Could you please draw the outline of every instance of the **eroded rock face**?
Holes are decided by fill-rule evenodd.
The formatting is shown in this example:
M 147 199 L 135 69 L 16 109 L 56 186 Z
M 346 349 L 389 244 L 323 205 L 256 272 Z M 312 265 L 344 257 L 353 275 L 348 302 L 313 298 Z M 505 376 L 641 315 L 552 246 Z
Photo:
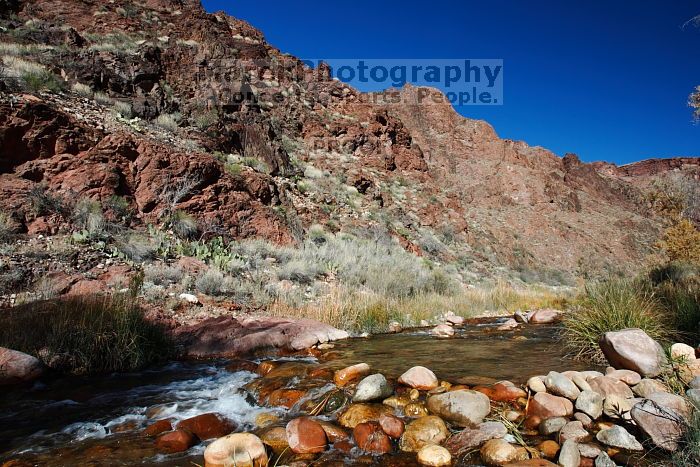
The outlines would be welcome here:
M 312 320 L 304 319 L 296 321 L 280 318 L 235 318 L 223 316 L 218 318 L 211 318 L 195 325 L 178 327 L 174 333 L 175 337 L 185 348 L 185 354 L 194 357 L 227 357 L 245 355 L 261 349 L 278 349 L 301 350 L 317 344 L 347 338 L 349 333 Z
M 656 377 L 661 373 L 662 367 L 667 361 L 662 346 L 640 329 L 624 329 L 626 330 L 605 333 L 599 342 L 601 349 L 612 366 L 618 369 L 626 369 L 634 371 L 645 377 Z
M 9 349 L 0 347 L 0 386 L 17 384 L 30 382 L 35 380 L 43 374 L 44 370 L 44 365 L 36 358 L 24 353 Z

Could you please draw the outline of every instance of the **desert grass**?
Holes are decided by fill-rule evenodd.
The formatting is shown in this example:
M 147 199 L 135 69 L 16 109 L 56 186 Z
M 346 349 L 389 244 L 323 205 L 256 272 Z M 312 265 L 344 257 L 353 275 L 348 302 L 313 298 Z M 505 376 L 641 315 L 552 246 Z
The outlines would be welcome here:
M 292 304 L 282 298 L 275 301 L 266 311 L 270 315 L 294 318 L 311 318 L 354 333 L 379 333 L 386 332 L 391 322 L 398 322 L 406 327 L 417 326 L 424 321 L 435 325 L 449 311 L 466 318 L 487 315 L 491 316 L 512 314 L 516 310 L 534 309 L 563 306 L 570 297 L 568 293 L 557 293 L 550 290 L 530 288 L 515 288 L 505 283 L 499 283 L 494 286 L 486 286 L 464 290 L 448 295 L 434 292 L 417 294 L 409 297 L 392 298 L 371 293 L 337 289 L 313 302 L 300 305 Z
M 605 361 L 598 343 L 601 337 L 607 332 L 631 328 L 640 328 L 656 340 L 665 341 L 672 336 L 672 323 L 648 282 L 638 279 L 612 278 L 605 281 L 588 285 L 579 301 L 579 305 L 565 317 L 564 337 L 566 344 L 574 356 L 578 358 L 601 362 Z
M 142 311 L 135 303 L 134 297 L 128 293 L 115 296 L 98 296 L 72 297 L 56 300 L 30 303 L 4 312 L 0 317 L 0 346 L 11 348 L 36 356 L 56 370 L 74 374 L 97 374 L 109 372 L 135 370 L 166 359 L 173 355 L 173 345 L 163 330 L 145 320 Z

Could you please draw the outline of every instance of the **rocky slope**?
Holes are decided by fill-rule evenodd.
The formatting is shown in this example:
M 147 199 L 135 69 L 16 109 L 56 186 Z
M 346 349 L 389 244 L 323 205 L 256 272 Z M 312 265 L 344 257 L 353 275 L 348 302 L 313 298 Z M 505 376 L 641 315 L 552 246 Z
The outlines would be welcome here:
M 37 207 L 37 198 L 51 196 L 74 201 L 89 198 L 108 206 L 117 195 L 134 213 L 130 228 L 162 223 L 166 214 L 180 208 L 196 216 L 203 235 L 227 235 L 233 238 L 259 237 L 287 245 L 301 241 L 312 224 L 363 235 L 382 229 L 399 240 L 407 250 L 456 266 L 466 281 L 487 275 L 513 274 L 527 281 L 570 282 L 574 276 L 637 267 L 651 250 L 662 226 L 642 201 L 645 181 L 681 166 L 698 167 L 696 158 L 621 166 L 582 163 L 574 154 L 561 158 L 544 149 L 500 138 L 489 124 L 460 116 L 447 104 L 418 104 L 414 87 L 384 93 L 400 93 L 401 104 L 388 104 L 328 78 L 327 68 L 311 69 L 266 43 L 262 34 L 246 23 L 221 13 L 209 14 L 194 0 L 149 0 L 138 2 L 75 0 L 3 2 L 1 40 L 4 72 L 0 100 L 0 210 L 10 213 L 19 231 L 31 234 L 54 233 L 72 229 L 66 215 Z M 30 72 L 40 77 L 48 93 L 26 76 Z

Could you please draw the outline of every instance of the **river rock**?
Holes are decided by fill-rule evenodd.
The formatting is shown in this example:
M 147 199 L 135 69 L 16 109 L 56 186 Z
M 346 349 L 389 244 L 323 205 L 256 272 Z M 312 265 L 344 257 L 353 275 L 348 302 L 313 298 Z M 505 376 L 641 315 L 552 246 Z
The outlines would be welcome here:
M 545 379 L 544 383 L 550 393 L 567 398 L 571 400 L 576 400 L 580 393 L 579 389 L 571 380 L 560 373 L 551 370 Z
M 266 403 L 270 406 L 277 407 L 284 407 L 290 409 L 305 396 L 308 395 L 306 391 L 289 388 L 280 388 L 269 393 Z
M 335 443 L 339 441 L 344 441 L 349 439 L 350 437 L 346 430 L 332 423 L 326 421 L 320 420 L 316 421 L 321 425 L 325 432 L 329 443 Z
M 672 396 L 681 400 L 677 402 L 666 398 L 661 401 L 664 405 L 651 399 L 647 399 L 635 405 L 630 412 L 631 417 L 640 429 L 656 446 L 669 451 L 675 451 L 683 435 L 688 411 L 685 401 L 679 396 L 663 393 L 658 393 L 649 396 L 656 399 L 659 395 Z
M 686 396 L 690 402 L 694 405 L 697 410 L 700 410 L 700 389 L 688 389 L 686 392 Z
M 291 420 L 286 426 L 287 440 L 292 451 L 298 454 L 309 454 L 322 452 L 326 449 L 327 441 L 327 437 L 325 431 L 321 425 L 316 421 L 306 417 L 302 417 Z
M 430 445 L 424 447 L 418 451 L 417 458 L 418 462 L 422 465 L 433 467 L 446 467 L 451 465 L 452 461 L 452 457 L 449 451 L 443 447 L 435 445 Z
M 456 325 L 458 326 L 463 324 L 465 320 L 462 316 L 454 315 L 455 314 L 450 315 L 448 314 L 445 319 L 449 324 Z
M 602 430 L 597 433 L 596 438 L 599 442 L 612 447 L 632 451 L 642 451 L 643 447 L 627 430 L 622 427 L 614 424 L 611 428 Z
M 499 325 L 496 329 L 496 330 L 501 331 L 507 331 L 512 330 L 518 328 L 519 324 L 515 319 L 510 318 L 505 321 Z
M 186 419 L 177 424 L 177 429 L 186 430 L 194 434 L 201 440 L 205 440 L 222 437 L 229 434 L 236 429 L 236 425 L 231 421 L 222 415 L 215 413 L 207 413 L 201 415 Z
M 457 390 L 429 397 L 427 402 L 428 410 L 432 413 L 440 416 L 451 423 L 464 427 L 473 427 L 481 423 L 486 416 L 490 413 L 490 402 L 488 397 L 480 392 L 469 390 Z
M 433 336 L 445 338 L 454 336 L 455 332 L 452 326 L 445 324 L 441 324 L 434 327 L 430 332 Z
M 156 440 L 155 445 L 161 451 L 168 453 L 175 453 L 184 452 L 188 450 L 197 443 L 197 439 L 194 434 L 186 430 L 178 429 L 178 430 L 167 432 L 160 435 Z
M 506 402 L 518 400 L 518 399 L 527 397 L 527 393 L 523 390 L 515 386 L 509 382 L 500 382 L 490 386 L 478 386 L 473 388 L 473 390 L 484 394 L 491 400 L 497 402 Z
M 278 456 L 289 450 L 289 444 L 287 440 L 286 430 L 285 427 L 279 426 L 266 428 L 260 435 L 260 438 L 263 443 L 271 448 L 274 454 L 278 455 Z
M 557 465 L 551 462 L 544 459 L 527 459 L 525 460 L 517 461 L 507 464 L 508 467 L 557 467 Z
M 550 436 L 557 433 L 568 423 L 568 419 L 563 417 L 552 417 L 554 418 L 549 418 L 542 421 L 539 426 L 539 431 L 542 435 L 546 436 Z
M 576 409 L 588 415 L 594 420 L 600 417 L 603 411 L 603 397 L 597 392 L 590 390 L 582 391 L 576 401 Z
M 632 387 L 633 393 L 639 397 L 645 398 L 656 392 L 669 392 L 666 386 L 658 380 L 645 378 L 640 381 L 639 383 Z
M 170 420 L 158 420 L 143 430 L 142 435 L 149 437 L 154 437 L 166 432 L 172 431 L 172 425 Z
M 533 392 L 537 393 L 542 392 L 546 392 L 547 389 L 544 383 L 544 377 L 535 376 L 528 379 L 527 384 L 528 388 Z
M 558 465 L 562 467 L 579 467 L 580 461 L 581 463 L 581 458 L 578 445 L 576 441 L 570 439 L 563 442 L 559 455 L 558 461 Z
M 599 342 L 600 347 L 608 361 L 614 368 L 632 370 L 645 377 L 657 377 L 661 372 L 663 367 L 667 362 L 663 349 L 659 343 L 655 341 L 640 329 L 626 329 L 619 331 L 605 333 Z
M 520 310 L 516 310 L 514 313 L 513 318 L 516 322 L 523 324 L 527 324 L 528 322 L 528 317 L 526 313 L 524 313 Z
M 486 465 L 495 466 L 499 466 L 528 459 L 528 452 L 523 448 L 514 446 L 503 439 L 498 438 L 487 441 L 481 448 L 480 451 L 481 459 Z
M 424 402 L 411 402 L 403 407 L 403 412 L 406 417 L 415 418 L 425 416 L 429 414 L 428 410 Z
M 212 443 L 205 449 L 204 454 L 205 467 L 228 467 L 232 466 L 241 467 L 260 467 L 268 465 L 268 457 L 263 443 L 259 437 L 249 433 L 235 433 L 218 439 Z
M 606 376 L 599 376 L 593 378 L 588 381 L 593 391 L 597 392 L 605 398 L 611 395 L 615 395 L 626 398 L 633 398 L 634 394 L 628 385 L 617 379 Z
M 437 388 L 439 384 L 439 382 L 435 374 L 427 368 L 420 366 L 416 366 L 411 368 L 399 377 L 398 382 L 409 387 L 421 390 L 431 390 Z
M 450 452 L 453 456 L 458 458 L 462 457 L 470 451 L 481 446 L 482 444 L 491 439 L 502 438 L 509 434 L 503 423 L 492 421 L 490 422 L 484 422 L 473 428 L 466 428 L 462 431 L 453 435 L 446 441 L 444 445 Z
M 391 452 L 392 448 L 391 440 L 387 434 L 383 432 L 378 422 L 365 422 L 357 425 L 353 430 L 353 437 L 357 445 L 362 451 L 373 454 L 382 455 Z
M 599 467 L 618 467 L 617 466 L 614 461 L 610 458 L 606 452 L 601 452 L 595 459 L 594 467 Z
M 694 389 L 700 389 L 700 376 L 697 376 L 690 380 L 688 383 L 689 388 Z
M 41 376 L 44 372 L 45 367 L 40 360 L 30 355 L 17 351 L 0 347 L 0 386 L 27 383 L 35 380 Z
M 395 439 L 399 439 L 403 434 L 405 430 L 405 425 L 403 421 L 399 418 L 393 415 L 389 414 L 382 414 L 379 418 L 379 424 L 384 432 L 390 437 Z
M 388 324 L 388 332 L 391 333 L 398 333 L 402 332 L 403 328 L 403 326 L 399 323 L 400 322 L 394 321 Z
M 683 343 L 676 343 L 671 346 L 671 356 L 675 359 L 681 359 L 686 362 L 690 362 L 696 360 L 695 348 Z
M 538 444 L 537 448 L 544 458 L 551 459 L 555 459 L 560 449 L 560 445 L 556 441 L 550 440 L 546 440 Z
M 647 399 L 651 400 L 662 408 L 676 413 L 679 416 L 686 422 L 690 419 L 692 412 L 692 408 L 688 402 L 684 397 L 674 394 L 666 392 L 652 393 Z
M 574 414 L 574 419 L 581 422 L 585 429 L 590 429 L 593 424 L 593 420 L 590 416 L 586 414 L 581 412 L 578 412 Z
M 614 395 L 610 395 L 605 400 L 603 406 L 603 413 L 607 416 L 613 419 L 622 419 L 629 420 L 629 413 L 632 408 L 640 399 L 629 399 Z
M 348 338 L 348 333 L 323 323 L 309 319 L 293 319 L 274 317 L 240 317 L 222 316 L 204 320 L 195 324 L 177 327 L 173 332 L 174 342 L 183 347 L 185 356 L 197 358 L 235 356 L 251 354 L 260 349 L 278 348 L 290 350 L 301 350 L 310 348 L 318 344 Z
M 587 430 L 584 429 L 582 423 L 579 421 L 570 421 L 560 430 L 559 435 L 560 442 L 564 443 L 569 440 L 571 440 L 577 443 L 585 441 L 590 435 Z
M 392 410 L 391 407 L 380 404 L 369 404 L 359 403 L 350 405 L 345 410 L 338 418 L 340 425 L 347 428 L 354 428 L 357 424 L 372 421 L 378 421 L 382 414 L 391 414 Z
M 360 363 L 342 369 L 337 371 L 334 376 L 334 382 L 339 387 L 343 387 L 347 385 L 358 381 L 370 373 L 370 366 L 366 363 Z
M 528 322 L 531 324 L 549 324 L 557 322 L 561 319 L 561 312 L 551 309 L 541 309 L 530 313 L 528 317 Z
M 637 384 L 642 380 L 641 375 L 635 371 L 622 369 L 617 370 L 612 368 L 612 371 L 606 372 L 606 376 L 617 379 L 621 381 L 630 386 L 633 386 Z
M 542 419 L 557 417 L 570 417 L 573 413 L 574 408 L 572 402 L 568 399 L 546 393 L 537 393 L 530 401 L 528 409 L 528 415 L 532 415 L 540 417 Z
M 425 416 L 415 420 L 407 425 L 404 433 L 400 441 L 400 447 L 402 451 L 411 452 L 416 452 L 428 445 L 438 445 L 445 441 L 449 435 L 449 431 L 443 420 L 439 417 L 435 416 Z
M 393 394 L 393 389 L 383 374 L 375 374 L 366 377 L 358 383 L 353 399 L 354 402 L 367 402 L 388 397 Z
M 585 376 L 579 372 L 574 372 L 570 377 L 571 381 L 578 387 L 580 391 L 591 391 L 592 389 Z
M 583 457 L 591 459 L 595 459 L 602 451 L 601 447 L 599 445 L 590 443 L 579 443 L 578 447 L 581 455 Z

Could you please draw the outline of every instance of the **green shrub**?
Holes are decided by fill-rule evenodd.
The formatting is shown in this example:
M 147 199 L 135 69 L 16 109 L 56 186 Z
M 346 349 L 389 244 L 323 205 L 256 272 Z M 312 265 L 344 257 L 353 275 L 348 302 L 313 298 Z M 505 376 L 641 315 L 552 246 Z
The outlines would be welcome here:
M 568 314 L 564 322 L 564 339 L 567 345 L 577 357 L 596 361 L 605 362 L 597 343 L 604 333 L 629 328 L 640 328 L 653 338 L 662 341 L 670 337 L 672 324 L 648 282 L 641 280 L 611 278 L 606 281 L 587 286 L 578 309 Z
M 172 114 L 161 114 L 154 120 L 154 124 L 159 127 L 166 130 L 173 132 L 177 131 L 179 125 L 180 115 L 176 113 Z
M 679 449 L 672 454 L 671 459 L 671 464 L 675 467 L 683 467 L 695 465 L 700 465 L 700 407 L 695 407 L 690 419 L 684 428 L 684 433 L 682 438 L 679 443 Z
M 117 249 L 126 258 L 137 263 L 142 263 L 146 261 L 154 259 L 158 250 L 156 246 L 147 238 L 137 234 L 133 234 L 117 242 Z
M 133 297 L 124 295 L 99 297 L 74 297 L 53 301 L 36 302 L 14 308 L 0 315 L 0 346 L 11 348 L 36 356 L 50 367 L 73 374 L 96 374 L 110 372 L 135 370 L 173 356 L 173 346 L 163 330 L 145 320 L 142 311 L 134 303 Z
M 48 191 L 46 186 L 41 184 L 35 184 L 30 190 L 27 195 L 30 207 L 34 214 L 38 216 L 42 216 L 50 214 L 63 214 L 64 210 L 63 199 L 53 195 Z
M 120 101 L 115 101 L 112 106 L 113 110 L 119 115 L 125 118 L 133 118 L 133 109 L 132 105 L 128 102 Z
M 48 91 L 58 93 L 64 89 L 64 83 L 55 75 L 46 69 L 39 72 L 26 71 L 21 74 L 20 78 L 24 88 L 32 92 Z
M 12 223 L 12 219 L 6 214 L 0 211 L 0 243 L 4 243 L 9 241 L 12 237 L 14 230 Z
M 96 201 L 88 199 L 81 199 L 75 205 L 73 217 L 75 224 L 89 233 L 92 237 L 101 236 L 104 232 L 105 223 L 101 205 Z
M 183 279 L 184 275 L 182 268 L 177 266 L 155 265 L 151 265 L 144 268 L 145 281 L 146 280 L 156 285 L 168 286 L 167 285 L 179 283 Z
M 88 98 L 93 98 L 94 93 L 91 87 L 82 83 L 76 82 L 71 87 L 71 91 L 72 91 L 80 96 Z
M 224 291 L 224 274 L 215 269 L 208 269 L 197 278 L 195 285 L 198 291 L 210 296 L 220 296 Z

